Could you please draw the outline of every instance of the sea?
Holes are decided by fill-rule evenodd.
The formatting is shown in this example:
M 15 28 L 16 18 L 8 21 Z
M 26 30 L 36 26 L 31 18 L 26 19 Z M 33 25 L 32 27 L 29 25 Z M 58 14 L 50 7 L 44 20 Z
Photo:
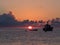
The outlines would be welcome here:
M 41 27 L 40 29 L 39 27 L 38 31 L 30 31 L 27 29 L 16 27 L 4 27 L 6 28 L 3 27 L 1 28 L 0 29 L 0 45 L 60 45 L 60 27 L 56 27 L 52 30 L 54 31 L 50 31 L 44 32 Z M 26 31 L 27 30 L 29 31 Z

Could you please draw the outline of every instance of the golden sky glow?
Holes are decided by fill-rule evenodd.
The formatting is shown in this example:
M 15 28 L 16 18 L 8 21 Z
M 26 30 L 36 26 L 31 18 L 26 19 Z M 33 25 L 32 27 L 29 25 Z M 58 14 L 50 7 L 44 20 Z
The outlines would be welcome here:
M 60 19 L 60 0 L 0 0 L 0 13 L 7 12 L 11 10 L 16 18 L 18 20 L 22 20 L 26 19 L 33 20 L 39 20 L 43 19 L 44 20 L 51 19 L 57 17 L 59 17 Z

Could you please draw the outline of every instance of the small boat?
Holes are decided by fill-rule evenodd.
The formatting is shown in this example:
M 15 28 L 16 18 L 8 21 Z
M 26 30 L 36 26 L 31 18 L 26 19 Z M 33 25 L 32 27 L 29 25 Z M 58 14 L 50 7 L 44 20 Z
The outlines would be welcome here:
M 48 31 L 53 31 L 53 27 L 49 26 L 51 27 L 45 27 L 44 26 L 43 31 L 47 32 Z

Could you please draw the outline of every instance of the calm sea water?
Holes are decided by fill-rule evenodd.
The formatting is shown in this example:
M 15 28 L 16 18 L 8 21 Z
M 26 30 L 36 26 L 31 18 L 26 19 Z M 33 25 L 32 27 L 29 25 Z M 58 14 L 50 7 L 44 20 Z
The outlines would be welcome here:
M 51 32 L 45 32 L 41 29 L 40 29 L 37 31 L 25 31 L 25 29 L 15 28 L 0 28 L 0 45 L 60 45 L 60 28 L 53 28 L 55 29 Z

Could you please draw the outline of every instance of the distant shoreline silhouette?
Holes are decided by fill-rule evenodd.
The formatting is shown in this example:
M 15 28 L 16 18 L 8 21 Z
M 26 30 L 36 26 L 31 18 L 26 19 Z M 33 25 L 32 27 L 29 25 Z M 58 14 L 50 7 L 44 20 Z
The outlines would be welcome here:
M 12 27 L 16 26 L 20 26 L 31 25 L 35 25 L 36 26 L 40 24 L 44 24 L 45 22 L 43 20 L 35 21 L 24 20 L 22 21 L 17 21 L 11 11 L 8 12 L 10 13 L 4 13 L 0 15 L 0 27 L 7 27 L 14 26 Z M 53 26 L 53 24 L 56 25 L 60 25 L 60 18 L 58 18 L 54 19 L 50 20 L 50 21 L 52 24 Z

